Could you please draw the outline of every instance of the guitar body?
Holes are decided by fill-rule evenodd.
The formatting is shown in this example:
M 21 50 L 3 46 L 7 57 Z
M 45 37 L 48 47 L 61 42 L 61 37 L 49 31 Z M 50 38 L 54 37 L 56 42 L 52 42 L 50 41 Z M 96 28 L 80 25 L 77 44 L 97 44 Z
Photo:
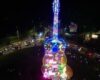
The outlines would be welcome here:
M 42 70 L 42 72 L 45 78 L 51 79 L 54 80 L 52 79 L 57 80 L 61 80 L 59 79 L 63 80 L 63 77 L 65 79 L 69 78 L 68 79 L 72 77 L 73 73 L 71 68 L 67 65 L 67 57 L 65 55 L 65 51 L 66 45 L 63 39 L 56 40 L 50 39 L 46 41 L 44 45 L 45 49 L 45 55 L 44 55 L 42 63 L 43 63 Z M 57 79 L 54 79 L 55 78 Z

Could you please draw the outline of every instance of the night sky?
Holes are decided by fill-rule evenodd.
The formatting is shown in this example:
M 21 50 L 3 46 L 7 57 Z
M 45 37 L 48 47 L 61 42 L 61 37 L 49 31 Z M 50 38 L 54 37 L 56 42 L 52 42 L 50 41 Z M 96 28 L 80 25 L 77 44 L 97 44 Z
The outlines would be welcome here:
M 52 0 L 33 0 L 29 1 L 31 0 L 17 1 L 18 0 L 14 1 L 5 1 L 1 2 L 0 13 L 1 13 L 0 18 L 0 37 L 9 35 L 10 34 L 15 34 L 16 30 L 16 26 L 18 26 L 19 30 L 22 32 L 23 32 L 28 29 L 32 27 L 32 25 L 41 23 L 52 24 L 53 14 L 52 9 L 51 5 L 52 7 Z M 79 2 L 75 0 L 60 0 L 61 3 L 60 12 L 61 10 L 60 15 L 60 19 L 61 23 L 65 25 L 70 23 L 72 21 L 79 25 L 80 28 L 83 25 L 88 25 L 88 27 L 94 26 L 95 27 L 99 28 L 100 24 L 99 21 L 100 23 L 100 12 L 99 10 L 100 6 L 99 2 L 93 1 L 84 0 Z

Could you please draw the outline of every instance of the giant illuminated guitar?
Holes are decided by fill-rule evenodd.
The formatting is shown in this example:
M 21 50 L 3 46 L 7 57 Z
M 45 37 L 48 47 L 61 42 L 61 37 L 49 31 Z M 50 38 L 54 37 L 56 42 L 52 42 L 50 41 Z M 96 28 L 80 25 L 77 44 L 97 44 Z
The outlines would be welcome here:
M 58 37 L 58 33 L 59 21 L 59 10 L 60 4 L 59 0 L 54 0 L 53 3 L 53 10 L 54 14 L 53 25 L 53 34 L 52 38 L 46 40 L 44 44 L 45 52 L 45 54 L 43 58 L 43 65 L 42 67 L 43 77 L 48 79 L 57 80 L 66 80 L 71 78 L 73 74 L 71 69 L 67 64 L 67 59 L 65 55 L 65 49 L 67 45 L 65 41 L 62 39 Z

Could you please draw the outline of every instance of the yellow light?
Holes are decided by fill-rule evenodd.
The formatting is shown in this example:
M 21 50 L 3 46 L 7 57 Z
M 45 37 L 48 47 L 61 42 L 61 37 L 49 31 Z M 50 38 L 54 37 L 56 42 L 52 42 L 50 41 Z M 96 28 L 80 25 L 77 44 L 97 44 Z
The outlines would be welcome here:
M 98 37 L 98 35 L 94 34 L 93 33 L 91 37 L 94 39 L 97 39 Z

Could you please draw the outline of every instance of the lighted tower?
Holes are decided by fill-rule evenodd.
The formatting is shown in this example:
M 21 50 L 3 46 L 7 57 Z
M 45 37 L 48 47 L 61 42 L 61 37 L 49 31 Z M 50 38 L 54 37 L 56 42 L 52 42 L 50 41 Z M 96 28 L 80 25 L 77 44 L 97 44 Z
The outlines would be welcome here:
M 58 33 L 59 21 L 59 10 L 60 4 L 59 0 L 54 0 L 53 3 L 53 10 L 54 14 L 53 25 L 53 39 L 58 39 Z
M 59 38 L 58 39 L 58 35 L 59 19 L 59 10 L 60 4 L 59 0 L 54 0 L 53 3 L 53 10 L 54 14 L 53 23 L 53 34 L 52 38 L 47 39 L 44 44 L 45 52 L 45 54 L 43 58 L 43 63 L 42 70 L 44 78 L 46 78 L 54 80 L 65 80 L 70 78 L 71 76 L 72 78 L 72 73 L 70 73 L 71 69 L 67 64 L 67 59 L 65 55 L 65 50 L 66 46 L 67 46 L 65 41 L 63 39 Z

